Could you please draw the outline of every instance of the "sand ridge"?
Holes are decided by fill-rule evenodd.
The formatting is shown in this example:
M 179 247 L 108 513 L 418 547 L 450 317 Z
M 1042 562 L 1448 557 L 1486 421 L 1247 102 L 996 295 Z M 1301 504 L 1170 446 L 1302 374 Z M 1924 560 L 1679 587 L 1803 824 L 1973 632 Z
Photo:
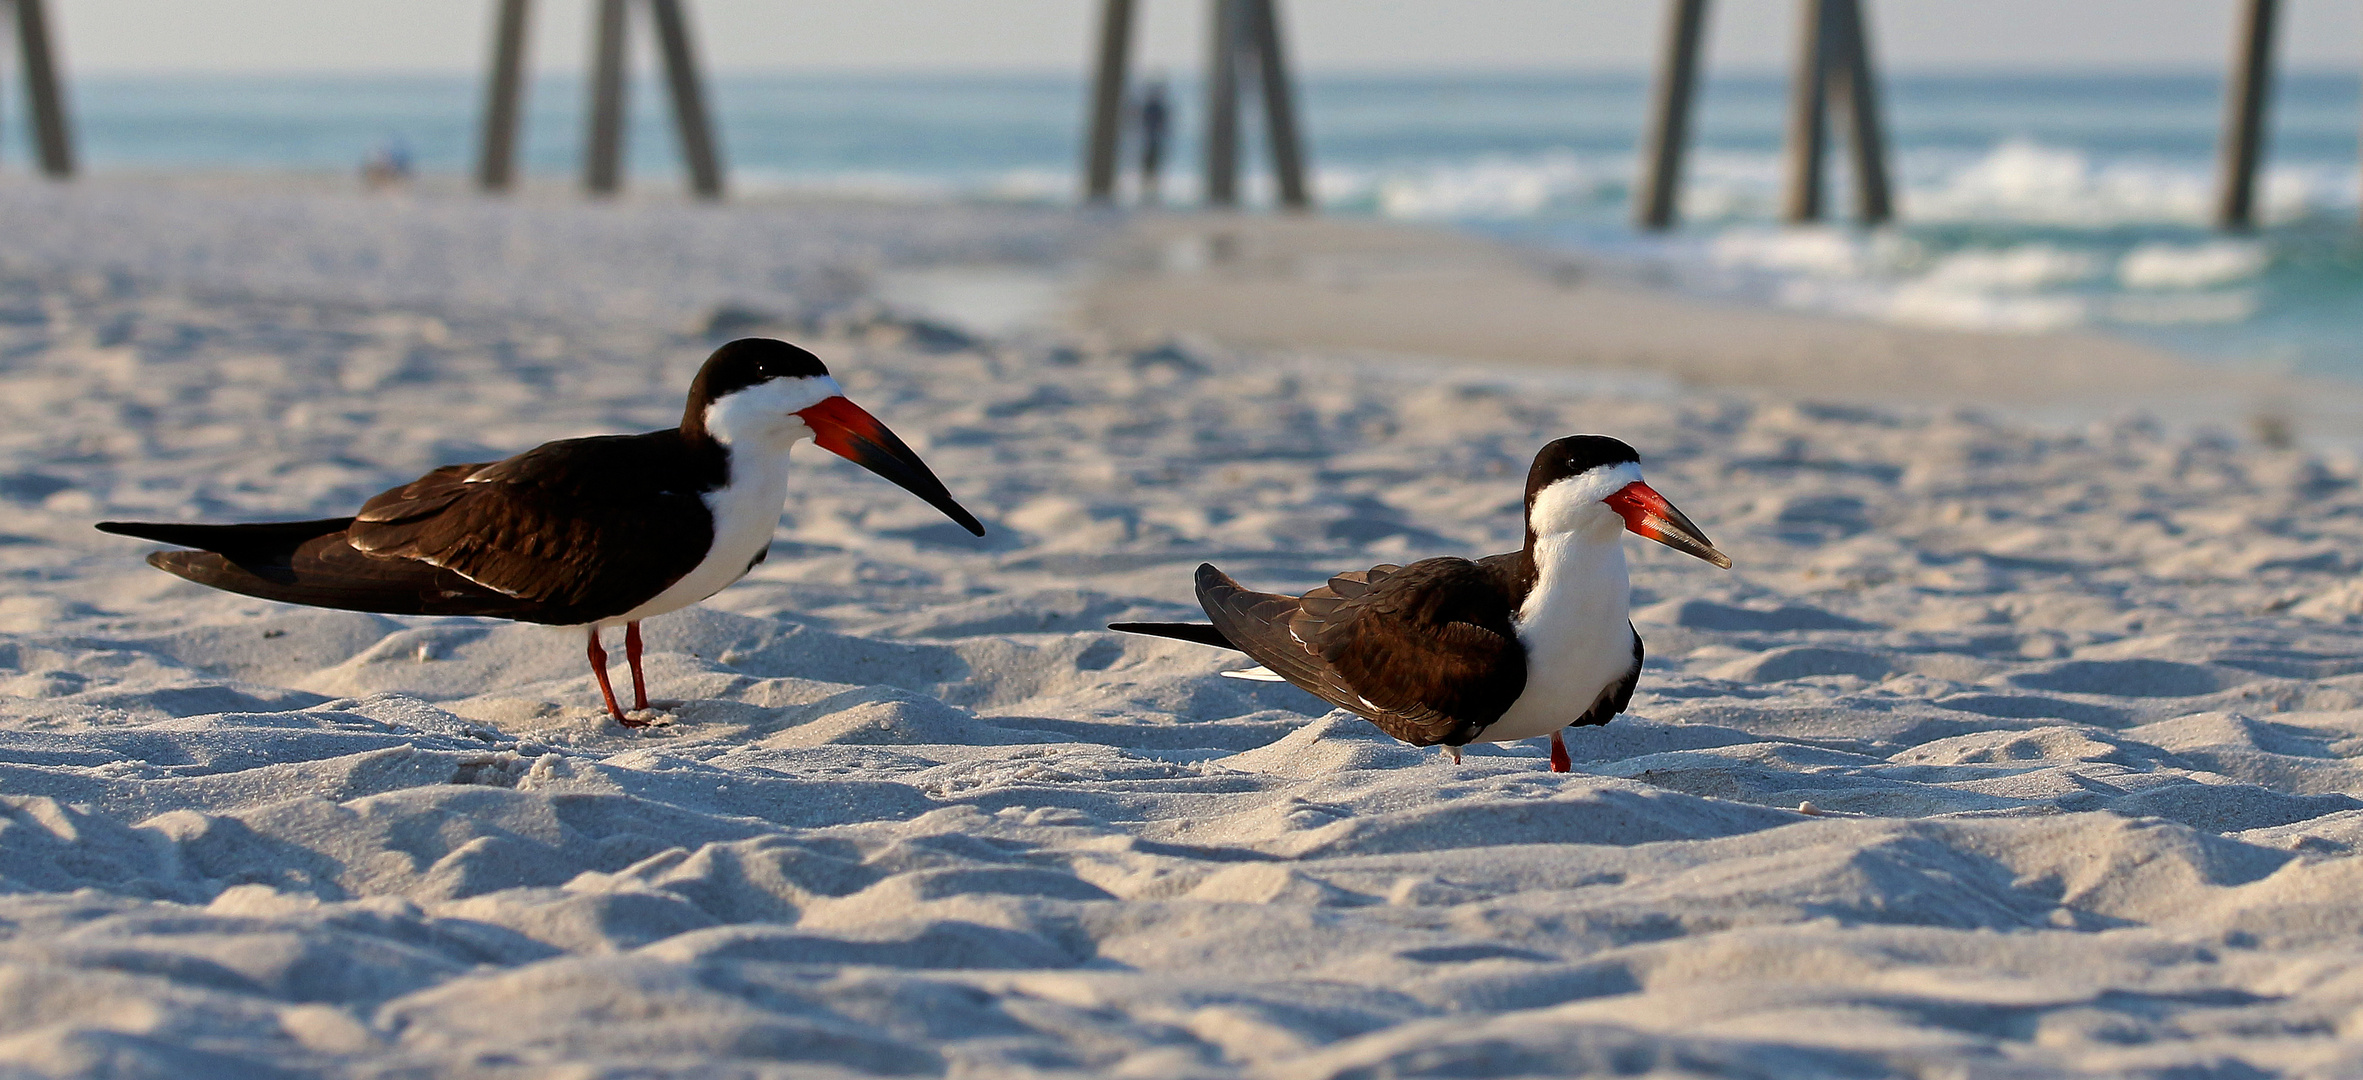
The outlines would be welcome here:
M 864 267 L 939 258 L 927 224 L 863 212 L 734 213 L 731 259 L 703 263 L 639 213 L 283 194 L 267 199 L 95 184 L 73 194 L 0 185 L 9 220 L 76 213 L 82 240 L 0 263 L 1 436 L 0 759 L 0 1072 L 25 1075 L 1247 1076 L 2346 1076 L 2358 1069 L 2363 720 L 2363 495 L 2356 461 L 2129 418 L 2065 429 L 2028 428 L 1960 407 L 1871 407 L 1759 392 L 1679 392 L 1509 368 L 1393 364 L 1326 352 L 1044 333 L 984 341 L 864 305 Z M 649 622 L 652 683 L 672 722 L 642 734 L 604 722 L 573 635 L 526 626 L 305 611 L 207 592 L 141 566 L 139 545 L 88 530 L 99 517 L 255 518 L 336 513 L 422 469 L 570 435 L 668 424 L 722 308 L 819 351 L 856 398 L 902 433 L 992 531 L 980 541 L 856 467 L 804 454 L 770 560 L 708 605 Z M 1208 559 L 1258 587 L 1305 588 L 1337 569 L 1515 545 L 1520 477 L 1535 446 L 1569 431 L 1610 431 L 1738 563 L 1729 574 L 1635 543 L 1636 620 L 1651 657 L 1630 716 L 1570 735 L 1574 774 L 1544 772 L 1541 743 L 1476 747 L 1458 768 L 1284 687 L 1220 679 L 1221 652 L 1098 631 L 1108 619 L 1187 617 L 1191 567 Z M 532 216 L 538 250 L 642 297 L 607 319 L 526 271 L 423 286 L 399 250 L 502 213 Z M 1032 214 L 936 210 L 981 249 L 1015 250 L 1038 228 Z M 758 307 L 744 276 L 789 272 L 851 282 L 843 296 Z M 240 243 L 308 250 L 322 269 L 295 291 L 272 254 L 245 280 Z M 204 289 L 172 274 L 208 250 Z

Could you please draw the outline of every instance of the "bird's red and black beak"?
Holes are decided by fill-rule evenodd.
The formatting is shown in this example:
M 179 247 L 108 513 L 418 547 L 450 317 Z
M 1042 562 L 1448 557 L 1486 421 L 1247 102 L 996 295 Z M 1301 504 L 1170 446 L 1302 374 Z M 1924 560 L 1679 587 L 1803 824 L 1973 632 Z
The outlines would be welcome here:
M 1732 566 L 1731 560 L 1716 548 L 1690 519 L 1646 483 L 1635 481 L 1603 500 L 1623 518 L 1629 531 L 1726 569 Z
M 889 480 L 923 499 L 975 535 L 984 536 L 983 524 L 954 500 L 943 484 L 902 440 L 871 414 L 843 396 L 833 396 L 797 412 L 814 434 L 816 444 Z

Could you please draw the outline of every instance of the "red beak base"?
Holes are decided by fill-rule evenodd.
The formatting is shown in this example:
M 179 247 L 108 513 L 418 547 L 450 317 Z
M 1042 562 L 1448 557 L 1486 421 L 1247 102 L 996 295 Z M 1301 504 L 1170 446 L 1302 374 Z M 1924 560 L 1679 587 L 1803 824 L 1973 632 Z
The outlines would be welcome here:
M 1731 560 L 1713 546 L 1696 525 L 1661 495 L 1645 483 L 1636 480 L 1603 501 L 1625 519 L 1627 530 L 1728 570 L 1732 565 Z
M 984 535 L 983 524 L 954 500 L 942 483 L 904 442 L 875 417 L 842 395 L 830 397 L 797 413 L 814 433 L 814 443 L 897 484 L 931 504 L 976 536 Z

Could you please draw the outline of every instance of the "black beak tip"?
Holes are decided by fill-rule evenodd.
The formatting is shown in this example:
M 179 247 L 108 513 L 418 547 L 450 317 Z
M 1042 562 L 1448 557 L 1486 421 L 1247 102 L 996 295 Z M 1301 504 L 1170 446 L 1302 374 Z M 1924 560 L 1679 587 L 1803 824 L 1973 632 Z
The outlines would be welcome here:
M 983 537 L 986 533 L 985 527 L 978 518 L 944 492 L 939 498 L 927 498 L 928 502 L 974 536 Z

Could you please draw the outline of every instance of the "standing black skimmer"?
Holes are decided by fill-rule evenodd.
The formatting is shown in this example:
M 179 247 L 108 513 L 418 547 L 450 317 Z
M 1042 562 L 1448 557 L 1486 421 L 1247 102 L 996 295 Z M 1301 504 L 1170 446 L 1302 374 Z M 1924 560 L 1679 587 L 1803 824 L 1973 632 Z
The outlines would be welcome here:
M 623 726 L 643 726 L 619 707 L 608 676 L 600 629 L 622 625 L 637 711 L 649 708 L 641 665 L 640 621 L 700 602 L 740 579 L 765 558 L 787 494 L 789 449 L 806 438 L 904 487 L 980 537 L 984 530 L 914 453 L 880 421 L 845 398 L 817 356 L 782 341 L 747 338 L 714 351 L 695 378 L 680 426 L 639 435 L 590 437 L 551 442 L 502 461 L 445 466 L 367 501 L 357 516 L 300 522 L 225 525 L 103 522 L 99 530 L 202 550 L 153 552 L 148 562 L 183 578 L 226 591 L 302 605 L 393 614 L 486 616 L 588 630 L 588 655 L 609 713 Z
M 1117 623 L 1109 628 L 1235 649 L 1264 666 L 1228 676 L 1291 682 L 1412 745 L 1446 745 L 1457 763 L 1461 747 L 1472 741 L 1502 742 L 1549 734 L 1553 772 L 1572 767 L 1560 733 L 1565 726 L 1604 724 L 1627 707 L 1642 668 L 1643 644 L 1629 621 L 1629 575 L 1620 537 L 1627 530 L 1728 569 L 1731 563 L 1688 518 L 1642 480 L 1636 451 L 1616 438 L 1577 434 L 1545 445 L 1532 464 L 1525 492 L 1526 540 L 1521 550 L 1475 560 L 1445 557 L 1342 574 L 1300 597 L 1250 591 L 1209 563 L 1198 567 L 1195 592 L 1213 623 Z

